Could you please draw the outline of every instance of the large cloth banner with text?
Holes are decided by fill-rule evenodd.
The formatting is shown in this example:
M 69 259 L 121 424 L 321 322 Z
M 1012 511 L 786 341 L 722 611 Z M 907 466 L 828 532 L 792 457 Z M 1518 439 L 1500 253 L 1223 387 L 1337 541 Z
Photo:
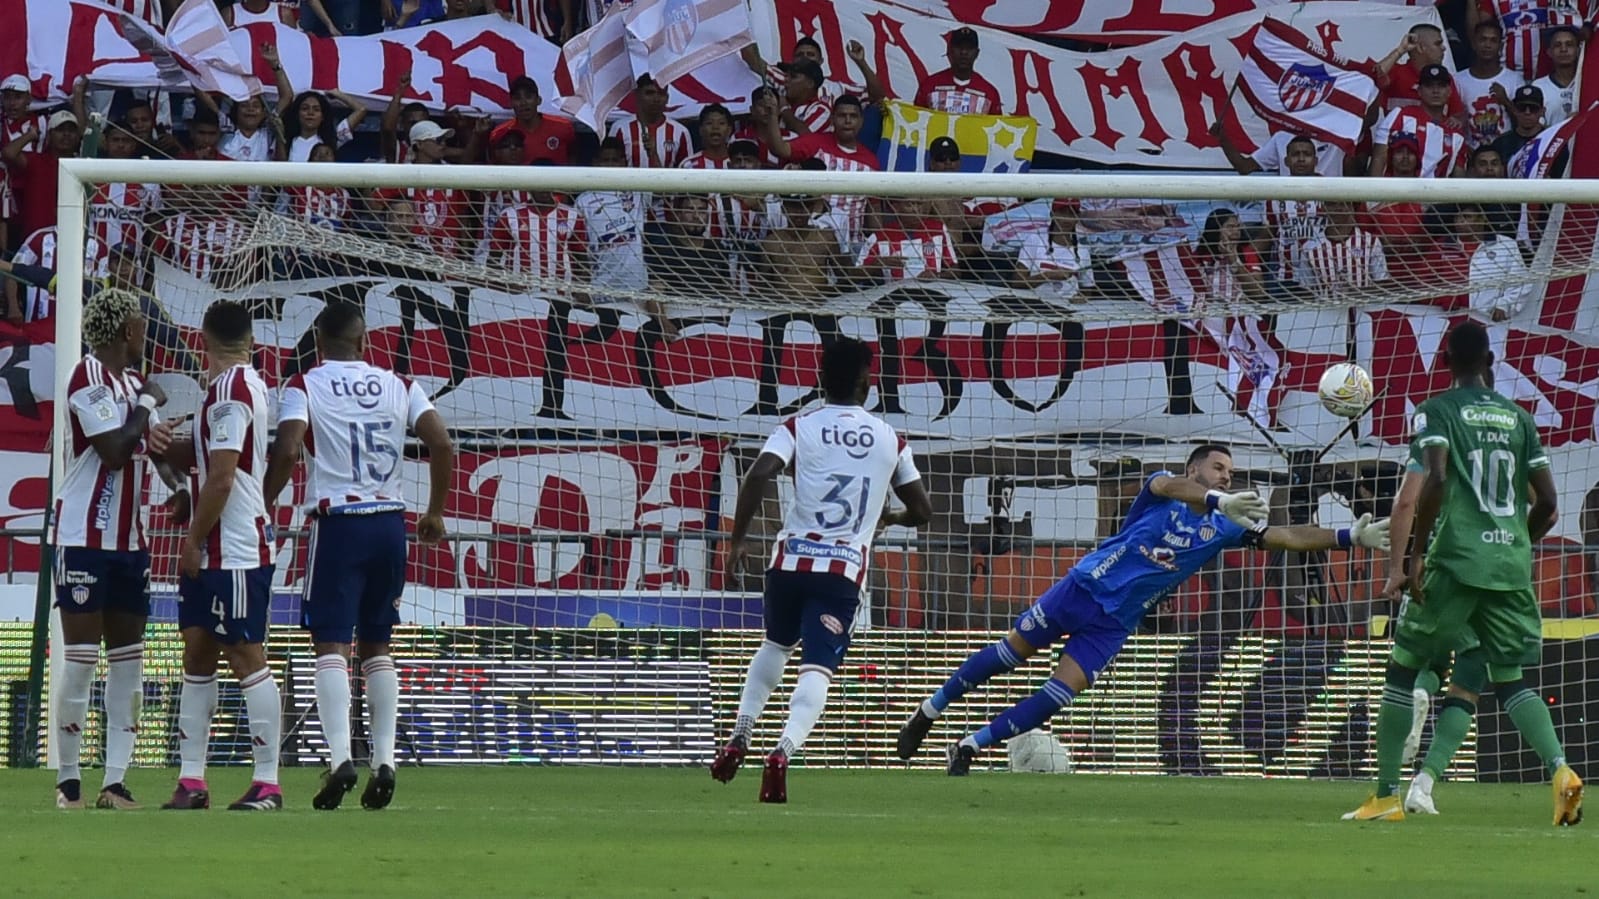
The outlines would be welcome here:
M 1030 116 L 1039 122 L 1037 150 L 1107 163 L 1226 169 L 1229 163 L 1209 129 L 1233 102 L 1232 90 L 1253 28 L 1267 15 L 1330 44 L 1327 51 L 1355 61 L 1383 58 L 1412 25 L 1440 23 L 1432 7 L 1326 1 L 1257 8 L 1132 48 L 1093 53 L 1072 52 L 999 30 L 979 29 L 982 50 L 975 69 L 999 89 L 1005 112 Z M 812 35 L 821 44 L 832 78 L 848 84 L 856 79 L 846 68 L 846 44 L 853 39 L 867 47 L 868 58 L 892 96 L 913 97 L 920 79 L 941 68 L 951 21 L 870 0 L 777 0 L 769 7 L 757 6 L 756 34 L 775 38 L 785 60 L 800 36 Z M 1247 126 L 1257 144 L 1268 136 L 1264 121 Z

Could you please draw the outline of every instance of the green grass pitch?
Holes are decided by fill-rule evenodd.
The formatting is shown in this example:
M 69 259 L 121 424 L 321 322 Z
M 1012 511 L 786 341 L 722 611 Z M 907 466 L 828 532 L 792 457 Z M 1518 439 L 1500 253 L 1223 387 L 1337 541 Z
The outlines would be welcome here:
M 357 790 L 336 813 L 314 812 L 308 805 L 319 772 L 299 768 L 285 773 L 286 808 L 282 813 L 55 811 L 50 771 L 1 770 L 0 895 L 83 896 L 668 897 L 1123 896 L 1151 897 L 1257 896 L 1536 897 L 1599 895 L 1599 818 L 1576 828 L 1552 828 L 1547 786 L 1443 784 L 1435 791 L 1443 816 L 1391 824 L 1354 824 L 1337 818 L 1364 798 L 1364 782 L 976 774 L 962 781 L 925 771 L 791 771 L 788 806 L 758 805 L 759 767 L 751 763 L 730 786 L 713 783 L 704 769 L 446 768 L 402 769 L 394 807 L 379 814 L 360 810 Z M 128 786 L 153 808 L 169 793 L 176 772 L 144 769 L 131 773 Z M 211 786 L 224 801 L 244 791 L 248 770 L 212 771 Z M 99 771 L 90 771 L 85 795 L 98 788 Z

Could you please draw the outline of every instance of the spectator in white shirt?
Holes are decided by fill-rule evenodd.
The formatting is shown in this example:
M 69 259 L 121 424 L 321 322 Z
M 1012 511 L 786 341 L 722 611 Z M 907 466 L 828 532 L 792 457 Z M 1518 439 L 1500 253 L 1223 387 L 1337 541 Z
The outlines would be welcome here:
M 1580 35 L 1575 27 L 1562 25 L 1549 29 L 1545 37 L 1545 45 L 1552 64 L 1551 73 L 1531 83 L 1540 89 L 1544 100 L 1546 126 L 1553 126 L 1575 115 L 1577 102 L 1576 79 L 1581 43 Z
M 353 139 L 355 130 L 368 114 L 365 106 L 357 99 L 338 91 L 329 91 L 326 95 L 312 90 L 297 95 L 284 119 L 285 136 L 288 142 L 288 160 L 296 162 L 308 161 L 311 148 L 319 142 L 339 149 Z M 348 116 L 341 120 L 335 120 L 330 96 L 351 110 Z
M 1503 27 L 1497 18 L 1487 18 L 1478 23 L 1473 33 L 1472 40 L 1475 60 L 1469 70 L 1455 73 L 1455 86 L 1465 106 L 1465 122 L 1468 146 L 1475 147 L 1490 143 L 1510 127 L 1510 96 L 1523 82 L 1519 74 L 1503 67 L 1504 38 Z
M 1076 236 L 1081 202 L 1071 198 L 1058 198 L 1052 201 L 1048 232 L 1029 232 L 1023 238 L 1017 260 L 1018 280 L 1036 290 L 1040 297 L 1062 304 L 1071 304 L 1080 301 L 1080 293 L 1095 286 L 1089 247 L 1081 243 Z
M 648 192 L 591 190 L 577 195 L 575 202 L 583 234 L 586 238 L 590 270 L 589 284 L 595 303 L 638 300 L 627 295 L 640 293 L 650 287 L 644 249 L 644 228 L 652 198 Z M 594 161 L 595 167 L 627 167 L 627 155 L 620 138 L 610 137 L 602 141 Z M 641 308 L 650 317 L 652 327 L 668 340 L 675 340 L 679 333 L 658 300 L 646 300 Z

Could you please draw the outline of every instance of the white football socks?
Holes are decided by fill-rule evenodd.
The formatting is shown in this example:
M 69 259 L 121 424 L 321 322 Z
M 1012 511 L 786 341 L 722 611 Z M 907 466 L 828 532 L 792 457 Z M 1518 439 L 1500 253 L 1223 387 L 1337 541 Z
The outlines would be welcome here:
M 789 719 L 779 742 L 778 751 L 791 759 L 802 747 L 824 710 L 831 679 L 830 672 L 817 668 L 808 668 L 801 671 L 790 701 Z
M 318 656 L 315 671 L 315 688 L 318 712 L 329 754 L 331 767 L 335 769 L 351 759 L 351 728 L 350 724 L 351 690 L 348 660 L 338 653 Z
M 240 683 L 251 735 L 254 764 L 253 781 L 273 785 L 278 784 L 278 759 L 282 720 L 281 698 L 278 686 L 270 668 L 263 668 L 241 679 Z
M 63 648 L 64 662 L 61 683 L 55 686 L 55 725 L 57 729 L 58 765 L 57 783 L 79 779 L 81 775 L 81 747 L 93 681 L 99 656 L 99 646 L 95 644 L 70 644 Z
M 108 668 L 105 689 L 106 729 L 106 749 L 103 785 L 107 787 L 122 783 L 133 756 L 143 694 L 142 666 L 144 645 L 140 642 L 107 650 Z
M 365 694 L 370 723 L 371 753 L 370 768 L 376 770 L 382 765 L 395 766 L 395 752 L 399 690 L 398 676 L 392 657 L 385 655 L 363 660 L 361 668 L 366 679 Z
M 218 703 L 218 688 L 216 675 L 194 675 L 185 673 L 179 701 L 179 748 L 181 765 L 180 778 L 204 781 L 208 749 L 209 729 Z
M 781 678 L 793 651 L 793 647 L 783 647 L 766 639 L 761 645 L 750 662 L 740 700 L 738 714 L 732 737 L 748 740 L 759 717 Z

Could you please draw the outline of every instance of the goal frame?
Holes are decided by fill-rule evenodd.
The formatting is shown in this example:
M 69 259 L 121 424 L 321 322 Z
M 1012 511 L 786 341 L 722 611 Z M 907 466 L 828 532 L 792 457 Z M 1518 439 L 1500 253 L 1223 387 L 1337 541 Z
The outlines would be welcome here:
M 673 170 L 565 167 L 435 166 L 422 171 L 413 166 L 375 163 L 325 164 L 278 162 L 66 159 L 59 161 L 54 383 L 65 385 L 81 358 L 85 239 L 87 231 L 87 200 L 95 185 L 119 182 L 203 186 L 247 185 L 269 187 L 322 186 L 356 189 L 401 188 L 419 185 L 486 191 L 511 188 L 538 191 L 618 190 L 676 194 L 865 193 L 878 197 L 966 198 L 996 196 L 1026 200 L 1049 197 L 1232 202 L 1286 201 L 1546 204 L 1552 206 L 1571 203 L 1599 205 L 1599 180 L 1297 178 L 1262 175 L 1245 177 L 1219 172 L 1180 174 L 1093 173 L 957 174 L 918 172 L 853 173 L 769 170 Z M 65 402 L 54 402 L 50 475 L 59 484 L 65 472 L 69 410 Z M 50 608 L 50 640 L 60 644 L 59 613 Z M 61 658 L 50 654 L 49 679 L 60 677 Z M 56 738 L 52 729 L 46 735 L 48 758 L 54 765 Z

